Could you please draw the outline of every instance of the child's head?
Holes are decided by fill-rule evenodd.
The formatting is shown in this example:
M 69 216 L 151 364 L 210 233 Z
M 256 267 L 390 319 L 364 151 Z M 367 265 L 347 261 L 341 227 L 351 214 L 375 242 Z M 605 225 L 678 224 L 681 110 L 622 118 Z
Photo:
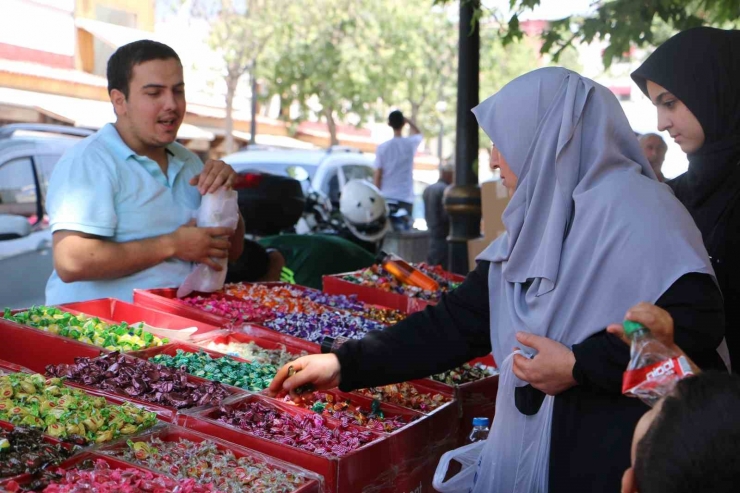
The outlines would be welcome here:
M 661 401 L 642 418 L 635 429 L 632 448 L 632 467 L 626 471 L 623 478 L 622 493 L 693 493 L 703 491 L 718 493 L 740 491 L 740 377 L 720 372 L 707 372 L 680 381 L 672 394 Z

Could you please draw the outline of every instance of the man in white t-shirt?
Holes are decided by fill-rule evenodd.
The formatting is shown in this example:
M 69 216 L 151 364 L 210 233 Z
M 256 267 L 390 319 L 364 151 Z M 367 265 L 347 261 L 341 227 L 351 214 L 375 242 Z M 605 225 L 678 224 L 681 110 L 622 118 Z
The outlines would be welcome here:
M 387 123 L 394 129 L 394 137 L 378 146 L 375 163 L 375 184 L 380 190 L 384 197 L 399 202 L 399 206 L 406 209 L 411 216 L 414 198 L 413 185 L 413 162 L 416 151 L 423 138 L 417 126 L 411 121 L 405 118 L 401 112 L 397 110 L 390 113 Z M 410 130 L 410 134 L 407 138 L 402 136 L 402 129 L 408 123 Z

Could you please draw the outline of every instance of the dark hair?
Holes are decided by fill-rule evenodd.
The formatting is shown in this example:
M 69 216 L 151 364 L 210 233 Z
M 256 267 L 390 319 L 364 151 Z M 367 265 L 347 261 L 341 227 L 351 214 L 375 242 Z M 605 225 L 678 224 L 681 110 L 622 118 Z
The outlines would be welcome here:
M 664 399 L 660 412 L 637 446 L 634 470 L 638 492 L 643 493 L 693 493 L 706 490 L 715 493 L 736 492 L 740 486 L 740 400 L 740 376 L 717 372 L 707 372 L 679 381 L 673 394 Z
M 270 259 L 265 247 L 254 241 L 245 239 L 243 252 L 239 259 L 233 262 L 229 263 L 227 273 L 226 282 L 256 282 L 268 273 Z
M 118 48 L 108 60 L 107 67 L 108 90 L 109 94 L 115 89 L 121 91 L 127 99 L 129 95 L 129 85 L 133 75 L 133 70 L 135 66 L 152 60 L 162 60 L 175 59 L 181 63 L 180 59 L 176 52 L 170 47 L 164 44 L 150 40 L 140 40 L 125 45 Z
M 393 110 L 389 115 L 388 120 L 388 124 L 395 130 L 402 129 L 405 123 L 405 119 L 402 112 L 398 110 Z

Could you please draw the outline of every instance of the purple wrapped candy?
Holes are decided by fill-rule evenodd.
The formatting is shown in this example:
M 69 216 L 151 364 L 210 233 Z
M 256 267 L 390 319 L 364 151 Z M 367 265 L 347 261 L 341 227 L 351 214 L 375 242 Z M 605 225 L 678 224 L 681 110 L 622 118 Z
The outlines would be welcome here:
M 384 329 L 384 325 L 378 322 L 358 316 L 345 313 L 327 312 L 320 315 L 312 315 L 303 313 L 279 314 L 272 320 L 268 321 L 264 325 L 279 332 L 304 339 L 313 342 L 320 342 L 325 336 L 338 337 L 345 337 L 353 339 L 361 339 L 368 331 Z
M 288 413 L 257 401 L 252 401 L 244 404 L 243 408 L 237 409 L 221 408 L 217 420 L 249 432 L 260 437 L 312 452 L 327 457 L 340 457 L 372 441 L 374 437 L 372 433 L 354 428 L 344 421 L 337 427 L 333 429 L 327 426 L 323 417 L 318 414 L 302 416 L 293 416 Z
M 196 383 L 189 381 L 188 374 L 179 369 L 172 369 L 140 359 L 126 357 L 118 352 L 112 352 L 93 358 L 81 357 L 75 358 L 74 364 L 49 365 L 46 369 L 47 375 L 62 378 L 102 390 L 125 395 L 156 404 L 180 409 L 209 405 L 219 405 L 221 401 L 230 395 L 224 386 L 217 382 Z

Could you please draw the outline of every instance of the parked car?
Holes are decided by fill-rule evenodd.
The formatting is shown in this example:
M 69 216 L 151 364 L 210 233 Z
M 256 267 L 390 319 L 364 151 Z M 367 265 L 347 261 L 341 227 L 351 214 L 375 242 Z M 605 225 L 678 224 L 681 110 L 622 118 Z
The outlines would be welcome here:
M 57 125 L 31 124 L 14 124 L 0 127 L 0 271 L 4 280 L 0 285 L 0 309 L 4 307 L 19 308 L 43 303 L 46 283 L 53 269 L 53 258 L 51 252 L 51 233 L 44 221 L 44 203 L 48 182 L 55 164 L 66 150 L 93 131 Z
M 229 164 L 239 173 L 255 171 L 294 178 L 301 182 L 304 194 L 308 194 L 312 190 L 320 193 L 331 200 L 333 204 L 338 204 L 340 192 L 345 183 L 352 179 L 362 179 L 373 180 L 373 159 L 353 148 L 341 146 L 334 146 L 324 150 L 247 150 L 225 156 L 223 160 Z

